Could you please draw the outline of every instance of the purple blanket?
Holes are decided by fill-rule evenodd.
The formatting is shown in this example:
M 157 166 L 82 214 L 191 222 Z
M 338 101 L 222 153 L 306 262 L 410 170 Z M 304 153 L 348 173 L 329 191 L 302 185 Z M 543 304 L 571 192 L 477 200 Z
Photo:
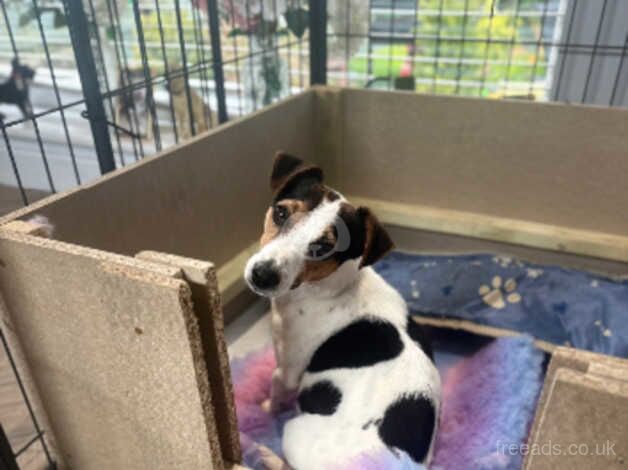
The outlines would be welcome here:
M 452 365 L 452 355 L 436 348 L 436 362 L 443 376 L 443 403 L 432 468 L 436 470 L 483 469 L 519 469 L 523 458 L 519 452 L 511 452 L 511 443 L 518 447 L 525 443 L 543 380 L 543 353 L 533 347 L 532 338 L 521 336 L 496 339 L 468 357 L 457 358 Z M 262 410 L 259 405 L 270 396 L 271 375 L 276 363 L 271 347 L 232 361 L 234 392 L 245 465 L 255 469 L 262 469 L 258 445 L 263 444 L 281 456 L 281 434 L 284 422 L 296 413 L 293 408 L 273 417 Z M 419 469 L 424 467 L 415 464 L 405 455 L 398 457 L 387 451 L 379 455 L 357 455 L 353 461 L 339 464 L 337 470 L 394 470 Z

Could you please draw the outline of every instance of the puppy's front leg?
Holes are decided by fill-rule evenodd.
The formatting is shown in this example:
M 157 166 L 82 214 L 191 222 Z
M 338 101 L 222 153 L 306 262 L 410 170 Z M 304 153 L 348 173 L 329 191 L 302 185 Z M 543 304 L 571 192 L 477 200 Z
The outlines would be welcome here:
M 282 368 L 277 368 L 273 373 L 271 387 L 271 409 L 274 411 L 278 411 L 282 405 L 289 403 L 294 397 L 297 391 L 298 386 L 295 382 L 290 380 L 286 373 L 286 369 Z
M 262 445 L 257 448 L 259 449 L 262 463 L 267 470 L 294 470 L 285 461 L 278 456 L 270 449 Z
M 278 367 L 273 371 L 271 385 L 270 398 L 264 401 L 261 405 L 263 411 L 275 413 L 281 409 L 282 405 L 288 403 L 296 391 L 296 388 L 289 389 L 286 385 L 282 368 Z

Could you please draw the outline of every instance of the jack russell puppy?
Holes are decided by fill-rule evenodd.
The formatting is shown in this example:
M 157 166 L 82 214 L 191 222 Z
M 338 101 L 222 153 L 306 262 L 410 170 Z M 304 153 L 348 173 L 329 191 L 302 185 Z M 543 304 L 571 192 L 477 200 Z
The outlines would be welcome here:
M 273 374 L 270 408 L 275 411 L 291 397 L 297 396 L 299 414 L 285 424 L 283 435 L 283 450 L 286 461 L 276 467 L 302 470 L 336 468 L 356 456 L 390 452 L 397 456 L 402 451 L 417 463 L 428 463 L 431 456 L 440 407 L 440 377 L 433 361 L 431 348 L 420 327 L 409 317 L 405 299 L 370 267 L 393 247 L 390 237 L 368 208 L 352 206 L 340 193 L 324 185 L 322 169 L 280 152 L 275 158 L 270 180 L 274 196 L 265 218 L 260 250 L 249 259 L 245 269 L 245 279 L 252 290 L 272 300 L 271 320 L 277 367 Z

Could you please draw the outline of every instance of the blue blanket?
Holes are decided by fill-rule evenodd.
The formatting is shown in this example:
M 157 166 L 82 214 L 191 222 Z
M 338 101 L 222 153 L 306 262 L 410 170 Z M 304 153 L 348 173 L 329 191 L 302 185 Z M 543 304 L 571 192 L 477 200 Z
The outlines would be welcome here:
M 451 318 L 471 321 L 478 324 L 526 333 L 536 338 L 559 345 L 563 345 L 628 358 L 628 281 L 621 282 L 575 270 L 527 263 L 513 258 L 484 254 L 453 256 L 427 256 L 393 252 L 376 264 L 375 269 L 402 293 L 413 313 L 439 318 Z

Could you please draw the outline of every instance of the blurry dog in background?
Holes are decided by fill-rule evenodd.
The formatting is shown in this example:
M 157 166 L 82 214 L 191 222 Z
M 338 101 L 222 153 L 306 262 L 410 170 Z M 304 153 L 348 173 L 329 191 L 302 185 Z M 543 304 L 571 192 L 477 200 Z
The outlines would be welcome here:
M 194 128 L 197 134 L 207 131 L 211 127 L 217 125 L 218 121 L 217 115 L 209 109 L 199 94 L 191 87 L 189 87 L 191 106 L 191 112 L 189 111 L 185 80 L 184 76 L 177 76 L 168 81 L 167 88 L 171 96 L 178 133 L 181 140 L 188 140 L 192 135 L 192 131 L 190 123 L 190 113 L 194 121 Z M 211 117 L 208 123 L 207 116 Z
M 144 70 L 141 68 L 133 68 L 125 67 L 120 69 L 118 79 L 118 86 L 122 89 L 121 93 L 117 95 L 115 106 L 115 122 L 121 126 L 121 117 L 124 116 L 130 129 L 135 129 L 135 132 L 144 138 L 150 139 L 152 136 L 152 119 L 147 98 L 146 86 L 134 88 L 139 84 L 143 84 L 145 80 Z
M 12 70 L 10 76 L 4 83 L 0 84 L 0 102 L 15 105 L 20 109 L 24 118 L 30 117 L 33 112 L 30 100 L 30 87 L 35 75 L 35 70 L 28 66 L 20 63 L 15 57 L 12 61 Z M 0 121 L 5 117 L 0 113 Z

